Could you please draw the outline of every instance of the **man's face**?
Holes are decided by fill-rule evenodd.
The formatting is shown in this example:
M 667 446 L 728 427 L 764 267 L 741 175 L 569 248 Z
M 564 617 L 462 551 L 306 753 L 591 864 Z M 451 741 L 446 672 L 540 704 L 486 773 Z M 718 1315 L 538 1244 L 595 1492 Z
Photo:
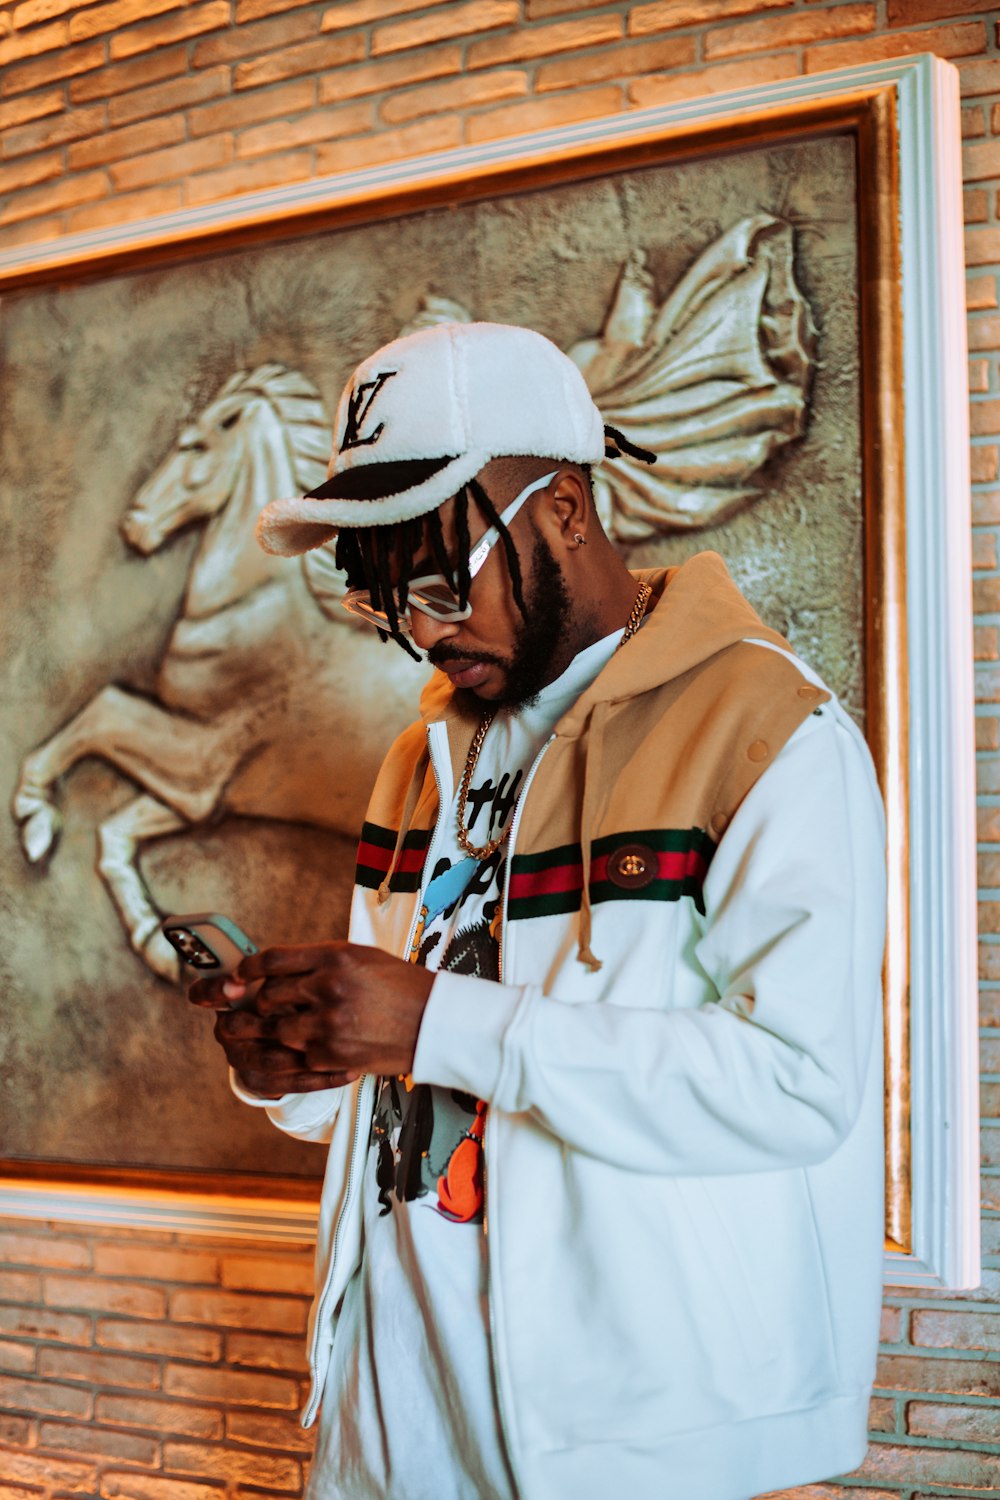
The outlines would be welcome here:
M 545 685 L 558 676 L 575 653 L 572 602 L 560 568 L 532 512 L 533 505 L 545 505 L 546 490 L 528 500 L 511 524 L 510 535 L 519 556 L 527 617 L 526 621 L 515 604 L 503 544 L 495 545 L 469 588 L 470 617 L 462 621 L 440 622 L 414 609 L 411 613 L 413 643 L 426 652 L 429 661 L 449 675 L 458 693 L 514 710 L 531 701 Z M 441 509 L 442 528 L 450 561 L 456 559 L 455 501 L 449 501 Z M 472 547 L 489 526 L 473 503 L 469 505 L 469 530 Z M 426 539 L 424 549 L 414 562 L 412 576 L 438 570 Z M 490 485 L 487 471 L 481 478 L 498 512 L 515 497 Z

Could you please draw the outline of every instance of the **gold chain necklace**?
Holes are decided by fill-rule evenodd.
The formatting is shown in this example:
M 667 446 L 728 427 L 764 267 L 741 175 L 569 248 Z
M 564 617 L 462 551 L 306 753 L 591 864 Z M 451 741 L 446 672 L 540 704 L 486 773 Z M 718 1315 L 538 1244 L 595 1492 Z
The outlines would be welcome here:
M 502 832 L 482 846 L 472 844 L 465 822 L 467 800 L 471 782 L 486 734 L 495 716 L 495 711 L 490 711 L 481 720 L 469 749 L 460 785 L 457 813 L 457 842 L 464 853 L 482 861 L 492 856 L 502 845 L 513 823 L 513 814 Z M 615 649 L 620 650 L 635 634 L 642 620 L 652 589 L 648 583 L 641 582 L 621 639 Z

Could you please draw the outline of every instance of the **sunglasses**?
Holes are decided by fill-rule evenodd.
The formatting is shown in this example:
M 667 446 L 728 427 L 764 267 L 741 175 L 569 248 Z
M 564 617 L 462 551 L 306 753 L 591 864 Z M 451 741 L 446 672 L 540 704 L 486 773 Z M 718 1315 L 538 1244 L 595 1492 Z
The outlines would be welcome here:
M 473 613 L 471 604 L 461 605 L 457 595 L 442 573 L 432 573 L 414 578 L 408 585 L 406 610 L 398 615 L 400 633 L 411 635 L 411 610 L 416 609 L 436 621 L 446 623 L 463 621 Z M 368 589 L 348 590 L 342 601 L 343 607 L 353 615 L 368 622 L 387 634 L 392 632 L 386 613 L 374 607 Z M 500 539 L 500 531 L 493 524 L 469 552 L 469 578 L 471 584 L 484 565 L 490 552 Z M 499 518 L 505 527 L 509 526 L 518 512 L 531 496 L 548 485 L 557 474 L 558 469 L 528 484 L 503 511 Z

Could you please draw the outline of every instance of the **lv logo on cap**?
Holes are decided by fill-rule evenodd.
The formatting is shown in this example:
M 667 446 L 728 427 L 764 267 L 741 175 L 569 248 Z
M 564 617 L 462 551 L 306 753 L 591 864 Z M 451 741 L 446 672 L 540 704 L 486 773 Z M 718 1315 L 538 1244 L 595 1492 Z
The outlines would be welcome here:
M 363 436 L 360 431 L 362 424 L 366 421 L 376 396 L 386 381 L 398 371 L 379 372 L 372 380 L 361 383 L 351 392 L 345 432 L 340 447 L 341 452 L 356 447 L 374 444 L 380 437 L 384 428 L 384 423 L 380 423 L 368 436 Z

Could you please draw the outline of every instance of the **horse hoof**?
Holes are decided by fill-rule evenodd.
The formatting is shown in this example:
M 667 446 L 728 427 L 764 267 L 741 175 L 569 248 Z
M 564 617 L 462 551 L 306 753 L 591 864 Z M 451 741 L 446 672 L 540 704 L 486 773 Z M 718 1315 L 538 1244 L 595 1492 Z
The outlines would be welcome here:
M 28 860 L 33 864 L 41 861 L 52 849 L 58 838 L 62 825 L 61 817 L 56 808 L 49 803 L 40 803 L 27 817 L 21 828 L 21 843 Z
M 157 977 L 172 985 L 178 985 L 180 981 L 180 964 L 176 952 L 157 927 L 141 947 L 141 954 L 146 964 Z

